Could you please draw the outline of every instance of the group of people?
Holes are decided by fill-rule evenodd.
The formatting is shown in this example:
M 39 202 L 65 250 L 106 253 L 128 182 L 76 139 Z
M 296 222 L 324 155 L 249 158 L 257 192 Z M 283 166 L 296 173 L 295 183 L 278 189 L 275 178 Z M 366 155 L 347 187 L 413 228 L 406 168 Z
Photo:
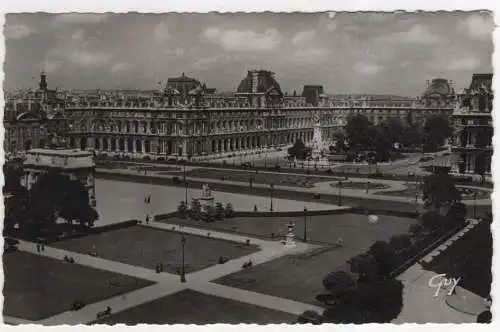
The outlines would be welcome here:
M 163 263 L 156 263 L 156 268 L 155 266 L 156 273 L 159 273 L 164 272 L 164 267 Z
M 43 243 L 40 244 L 39 242 L 37 245 L 37 252 L 40 253 L 40 252 L 45 250 L 45 247 Z
M 75 263 L 75 261 L 73 257 L 64 256 L 64 261 L 71 263 Z

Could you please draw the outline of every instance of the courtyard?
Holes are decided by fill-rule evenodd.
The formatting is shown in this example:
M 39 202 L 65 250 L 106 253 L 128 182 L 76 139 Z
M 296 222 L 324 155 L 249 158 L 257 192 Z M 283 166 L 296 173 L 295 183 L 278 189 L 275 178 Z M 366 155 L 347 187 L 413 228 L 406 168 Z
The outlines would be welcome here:
M 166 186 L 123 181 L 95 179 L 97 204 L 96 208 L 100 218 L 96 223 L 96 227 L 132 219 L 145 220 L 146 215 L 167 213 L 175 211 L 181 200 L 185 200 L 185 189 L 181 187 Z M 225 205 L 230 202 L 236 211 L 253 211 L 255 205 L 261 211 L 270 211 L 270 198 L 266 197 L 213 191 L 212 193 L 216 202 L 221 202 Z M 328 210 L 335 209 L 334 205 L 311 202 L 300 202 L 293 200 L 273 198 L 273 211 L 301 211 L 305 206 L 310 210 Z M 199 198 L 201 194 L 201 189 L 188 189 L 187 193 L 188 203 L 193 198 Z M 144 199 L 151 194 L 151 204 L 145 204 Z
M 391 236 L 407 233 L 410 225 L 417 221 L 413 219 L 379 215 L 379 221 L 374 224 L 368 223 L 366 215 L 345 214 L 347 215 L 335 215 L 311 217 L 308 223 L 308 239 L 314 241 L 333 244 L 341 237 L 345 243 L 343 247 L 328 245 L 304 254 L 287 256 L 220 278 L 214 282 L 229 286 L 285 298 L 306 303 L 318 305 L 315 296 L 325 292 L 321 283 L 327 273 L 344 268 L 346 260 L 365 251 L 376 241 L 388 241 Z M 285 219 L 270 220 L 266 218 L 256 218 L 251 222 L 247 220 L 234 220 L 235 224 L 246 231 L 261 234 L 268 234 L 273 231 L 277 232 L 285 227 Z M 294 220 L 297 224 L 296 233 L 298 237 L 302 238 L 302 229 L 304 224 L 300 222 L 300 218 L 286 218 L 287 221 Z M 233 220 L 226 222 L 232 224 Z
M 80 265 L 79 265 L 20 251 L 3 255 L 3 262 L 5 283 L 3 291 L 4 299 L 4 315 L 35 321 L 69 310 L 74 301 L 80 301 L 86 304 L 97 302 L 118 295 L 128 293 L 136 289 L 142 288 L 152 284 L 152 282 Z
M 188 289 L 173 294 L 118 313 L 97 322 L 103 324 L 125 324 L 129 325 L 142 324 L 235 324 L 268 324 L 291 323 L 297 318 L 293 315 L 270 309 L 259 307 L 241 302 L 201 293 Z
M 187 171 L 187 177 L 213 179 L 229 181 L 244 182 L 249 183 L 251 179 L 253 183 L 264 184 L 282 185 L 285 186 L 310 188 L 314 187 L 315 183 L 327 181 L 342 180 L 343 178 L 312 176 L 307 176 L 295 174 L 282 174 L 278 173 L 262 172 L 251 170 L 246 171 L 242 170 L 228 170 L 204 168 L 197 168 Z M 182 171 L 177 174 L 182 176 Z M 170 175 L 173 173 L 164 173 Z
M 131 265 L 154 269 L 157 263 L 163 263 L 165 272 L 179 274 L 182 263 L 182 250 L 181 240 L 183 233 L 153 228 L 145 226 L 133 226 L 112 231 L 89 235 L 84 237 L 62 241 L 53 244 L 54 247 L 66 250 L 86 254 L 93 250 L 102 258 Z M 259 251 L 257 246 L 241 244 L 194 235 L 183 234 L 186 240 L 185 247 L 185 259 L 186 273 L 197 271 L 218 263 L 219 257 L 224 256 L 231 259 L 247 255 Z

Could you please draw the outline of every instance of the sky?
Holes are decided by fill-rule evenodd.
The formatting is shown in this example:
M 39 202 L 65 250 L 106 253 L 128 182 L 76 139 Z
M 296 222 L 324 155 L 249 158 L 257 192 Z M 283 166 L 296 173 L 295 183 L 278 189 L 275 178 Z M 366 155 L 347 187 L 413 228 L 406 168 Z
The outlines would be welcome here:
M 219 91 L 234 91 L 249 69 L 269 69 L 276 73 L 276 78 L 284 91 L 301 93 L 304 84 L 324 85 L 325 92 L 333 94 L 358 93 L 415 96 L 424 92 L 426 81 L 438 77 L 453 80 L 458 91 L 468 86 L 473 73 L 492 73 L 493 31 L 494 25 L 492 15 L 486 12 L 370 13 L 330 13 L 262 14 L 137 14 L 7 14 L 4 29 L 6 48 L 4 68 L 5 76 L 4 87 L 8 90 L 38 86 L 39 72 L 46 71 L 49 88 L 76 89 L 156 89 L 161 81 L 184 74 L 196 78 Z

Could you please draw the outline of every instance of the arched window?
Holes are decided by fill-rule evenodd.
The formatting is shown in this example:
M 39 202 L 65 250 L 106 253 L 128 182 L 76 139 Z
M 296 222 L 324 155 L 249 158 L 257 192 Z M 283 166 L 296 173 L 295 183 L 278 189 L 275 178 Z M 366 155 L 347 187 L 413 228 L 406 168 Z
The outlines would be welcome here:
M 142 142 L 140 140 L 136 140 L 136 152 L 141 153 L 142 151 Z

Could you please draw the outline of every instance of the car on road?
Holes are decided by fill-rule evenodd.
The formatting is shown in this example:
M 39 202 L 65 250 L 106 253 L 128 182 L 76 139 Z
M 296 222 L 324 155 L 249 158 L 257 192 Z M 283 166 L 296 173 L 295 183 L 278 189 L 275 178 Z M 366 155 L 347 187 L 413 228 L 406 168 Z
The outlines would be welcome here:
M 268 170 L 273 171 L 280 171 L 281 168 L 280 165 L 275 165 L 273 166 L 268 168 Z

